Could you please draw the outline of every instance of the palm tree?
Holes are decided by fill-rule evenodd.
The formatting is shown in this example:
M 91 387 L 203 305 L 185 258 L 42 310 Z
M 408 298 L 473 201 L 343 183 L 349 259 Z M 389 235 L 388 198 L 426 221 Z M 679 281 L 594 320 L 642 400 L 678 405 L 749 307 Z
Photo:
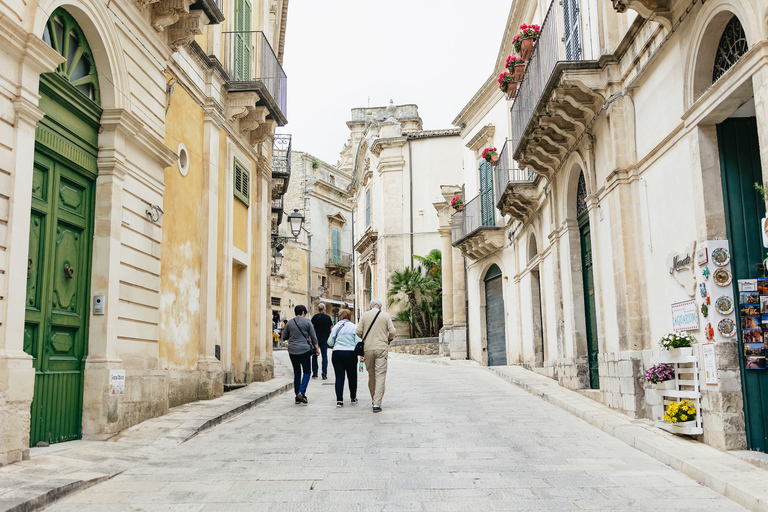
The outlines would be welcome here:
M 421 267 L 411 269 L 406 267 L 401 271 L 395 271 L 390 279 L 390 288 L 387 294 L 390 305 L 399 303 L 401 299 L 398 295 L 402 294 L 406 296 L 414 320 L 422 336 L 427 335 L 429 331 L 425 320 L 419 305 L 419 300 L 423 293 L 427 293 L 434 292 L 436 289 L 434 280 L 428 278 L 422 274 Z
M 418 260 L 424 268 L 427 275 L 433 278 L 438 282 L 441 283 L 442 279 L 442 252 L 438 249 L 433 249 L 425 256 L 414 255 L 414 258 Z

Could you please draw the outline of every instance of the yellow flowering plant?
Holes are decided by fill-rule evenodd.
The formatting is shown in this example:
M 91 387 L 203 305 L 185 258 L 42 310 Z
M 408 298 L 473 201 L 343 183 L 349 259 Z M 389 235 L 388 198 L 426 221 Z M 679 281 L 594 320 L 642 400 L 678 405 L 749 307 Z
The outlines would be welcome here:
M 681 422 L 692 421 L 695 419 L 697 411 L 692 402 L 688 400 L 682 400 L 679 402 L 670 402 L 664 415 L 664 421 L 675 424 Z

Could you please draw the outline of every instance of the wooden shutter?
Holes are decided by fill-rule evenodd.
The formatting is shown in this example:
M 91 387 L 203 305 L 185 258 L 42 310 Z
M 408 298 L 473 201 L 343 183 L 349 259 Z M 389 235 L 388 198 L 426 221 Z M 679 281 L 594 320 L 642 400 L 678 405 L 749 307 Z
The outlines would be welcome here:
M 578 0 L 562 0 L 564 23 L 563 41 L 565 46 L 565 56 L 566 60 L 581 60 L 581 54 L 579 6 Z
M 337 228 L 332 228 L 331 246 L 332 262 L 335 265 L 341 265 L 341 230 Z
M 234 42 L 235 60 L 235 81 L 251 81 L 251 20 L 252 14 L 251 3 L 247 0 L 236 0 L 235 7 L 235 38 Z
M 481 226 L 495 226 L 495 207 L 493 197 L 493 168 L 487 161 L 483 160 L 480 165 L 480 186 Z
M 234 165 L 234 195 L 239 199 L 247 206 L 249 206 L 250 176 L 249 172 L 239 161 L 235 160 Z
M 371 224 L 371 202 L 370 189 L 366 190 L 365 203 L 365 209 L 366 207 L 365 215 L 366 223 L 366 227 L 369 227 Z

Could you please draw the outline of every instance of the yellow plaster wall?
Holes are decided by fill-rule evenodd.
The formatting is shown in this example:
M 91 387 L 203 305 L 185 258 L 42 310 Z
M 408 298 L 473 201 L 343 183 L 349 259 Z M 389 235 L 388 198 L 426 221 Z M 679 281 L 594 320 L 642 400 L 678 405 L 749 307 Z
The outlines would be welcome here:
M 199 349 L 200 323 L 201 214 L 203 151 L 203 112 L 182 88 L 177 87 L 174 91 L 166 118 L 166 145 L 176 153 L 180 141 L 188 148 L 189 168 L 187 176 L 180 175 L 178 162 L 165 170 L 165 189 L 163 197 L 163 235 L 161 265 L 161 287 L 159 357 L 165 368 L 191 369 L 196 367 Z M 167 78 L 172 79 L 174 75 L 168 74 Z
M 235 198 L 233 202 L 233 245 L 242 251 L 247 252 L 248 213 L 248 209 L 239 199 Z M 255 199 L 252 191 L 250 197 L 251 204 L 253 204 Z M 249 184 L 252 185 L 254 179 L 251 179 Z

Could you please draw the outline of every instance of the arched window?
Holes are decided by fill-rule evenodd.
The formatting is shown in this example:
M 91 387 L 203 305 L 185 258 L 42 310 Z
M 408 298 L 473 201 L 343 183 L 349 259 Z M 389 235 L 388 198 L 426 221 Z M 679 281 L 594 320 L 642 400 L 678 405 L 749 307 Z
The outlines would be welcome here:
M 583 213 L 587 212 L 587 206 L 585 201 L 587 194 L 586 184 L 584 174 L 585 173 L 581 172 L 579 178 L 577 190 L 576 205 L 576 211 L 578 217 Z
M 529 236 L 528 253 L 528 261 L 530 261 L 538 254 L 536 238 L 532 232 Z
M 719 79 L 729 69 L 748 51 L 748 45 L 745 32 L 740 22 L 736 16 L 733 16 L 727 24 L 720 39 L 716 52 L 713 74 L 713 83 Z
M 91 50 L 83 32 L 73 17 L 65 9 L 59 8 L 53 12 L 44 29 L 43 36 L 44 41 L 67 60 L 57 68 L 56 73 L 66 79 L 78 90 L 96 103 L 100 105 L 100 98 L 97 71 Z

